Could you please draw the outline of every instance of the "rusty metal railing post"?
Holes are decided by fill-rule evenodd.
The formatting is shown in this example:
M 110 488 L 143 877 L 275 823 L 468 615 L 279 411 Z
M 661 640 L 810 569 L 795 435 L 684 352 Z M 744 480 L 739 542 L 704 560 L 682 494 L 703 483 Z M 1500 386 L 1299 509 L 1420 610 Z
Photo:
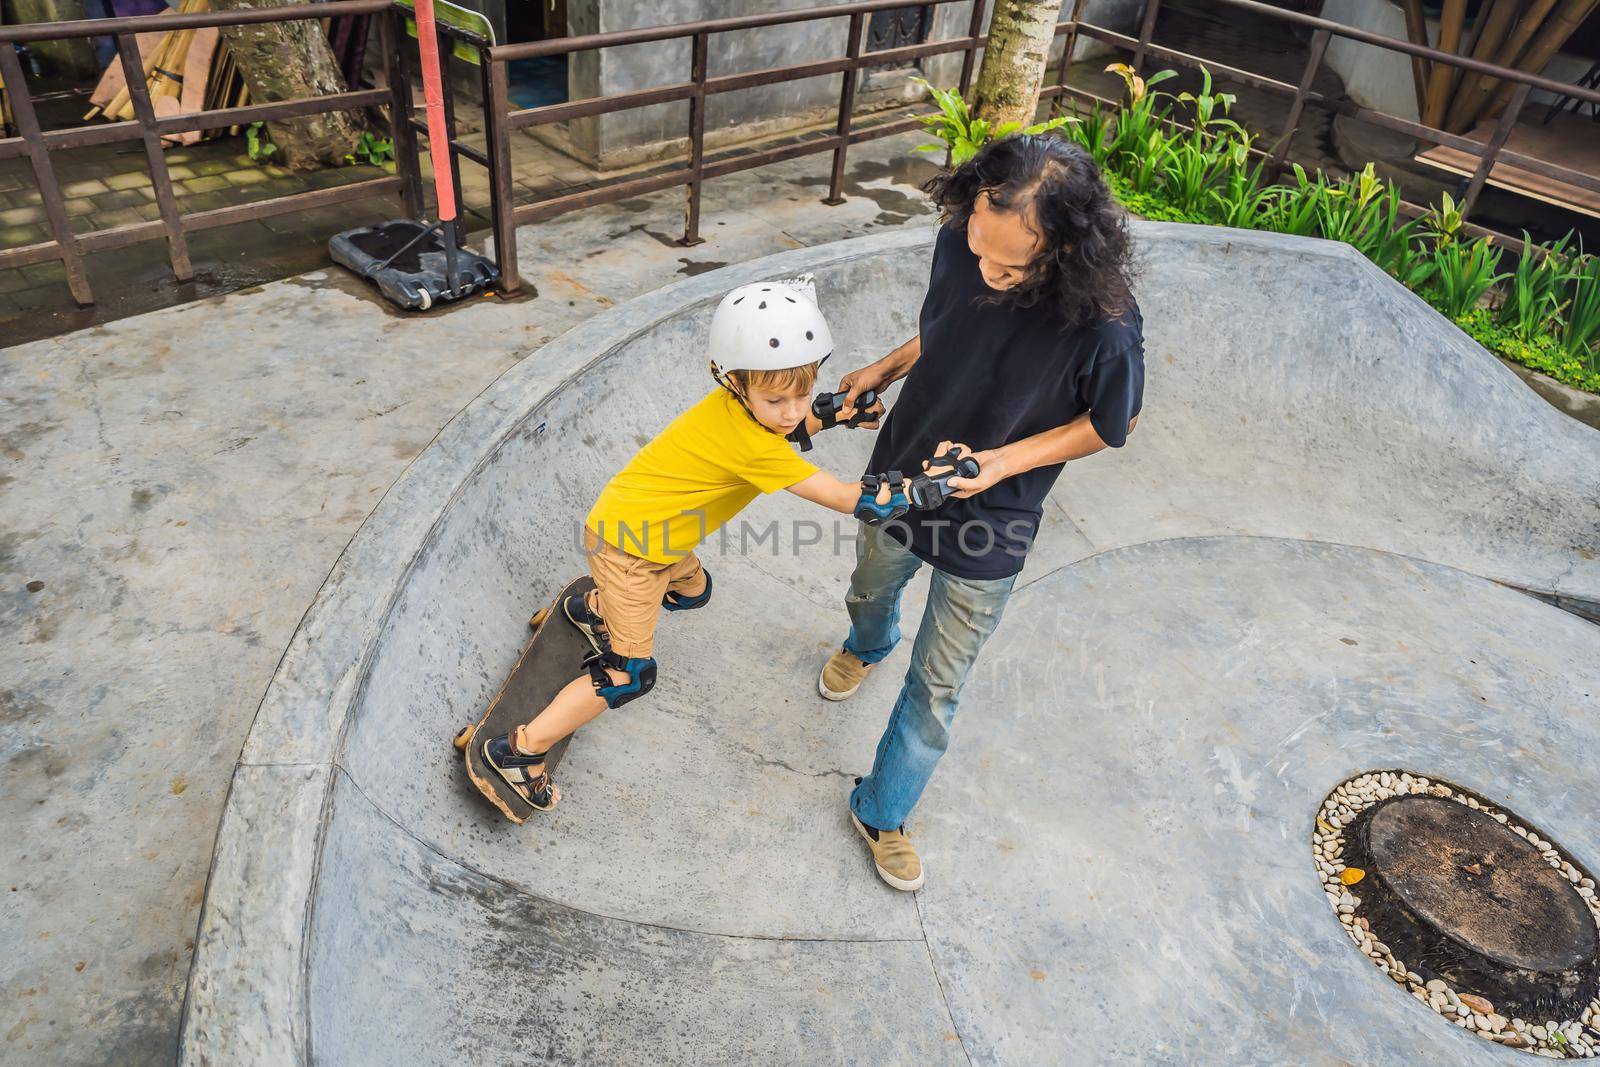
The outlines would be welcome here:
M 1313 33 L 1309 54 L 1284 124 L 1282 132 L 1267 166 L 1265 174 L 1267 181 L 1275 181 L 1284 167 L 1293 137 L 1297 130 L 1307 96 L 1310 92 L 1324 58 L 1330 39 L 1330 32 L 1324 28 Z
M 490 161 L 492 217 L 496 264 L 499 270 L 501 292 L 514 293 L 522 288 L 518 265 L 515 231 L 515 208 L 512 192 L 508 113 L 507 62 L 503 60 L 488 60 L 486 70 L 485 114 L 486 148 Z
M 1506 143 L 1532 88 L 1528 83 L 1518 84 L 1510 101 L 1502 113 L 1463 195 L 1460 210 L 1463 221 L 1469 216 L 1492 170 L 1495 160 Z
M 1132 64 L 1135 70 L 1142 72 L 1147 50 L 1152 42 L 1154 30 L 1160 6 L 1160 0 L 1146 0 L 1142 19 L 1138 46 L 1135 51 Z
M 1069 71 L 1078 36 L 1078 27 L 1088 0 L 1074 0 L 1070 19 L 1071 25 L 1064 37 L 1062 56 L 1058 67 L 1057 92 L 1052 102 L 1051 116 L 1059 114 L 1067 85 Z
M 968 30 L 969 46 L 964 50 L 963 62 L 959 82 L 959 92 L 964 96 L 970 91 L 978 46 L 975 42 L 982 34 L 983 19 L 986 7 L 986 0 L 973 0 L 971 15 Z
M 134 112 L 140 126 L 153 186 L 169 247 L 169 255 L 175 276 L 180 283 L 192 280 L 193 276 L 187 245 L 159 135 L 156 129 L 156 120 L 136 39 L 133 34 L 116 35 L 115 42 Z
M 853 106 L 860 68 L 853 65 L 842 74 L 836 131 L 839 142 L 834 151 L 828 196 L 821 201 L 828 206 L 836 206 L 846 202 L 841 192 L 846 163 L 846 158 L 853 118 Z M 860 58 L 864 22 L 863 15 L 858 12 L 849 18 L 849 39 L 846 56 L 853 61 Z
M 13 43 L 0 42 L 0 76 L 4 82 L 12 111 L 13 121 L 24 141 L 57 248 L 73 298 L 81 306 L 91 306 L 94 301 L 83 264 L 82 254 L 66 213 L 63 198 L 33 105 L 32 97 Z
M 686 190 L 684 235 L 678 243 L 683 246 L 691 246 L 703 243 L 699 229 L 704 160 L 704 138 L 709 34 L 703 29 L 693 35 L 691 66 L 691 81 L 695 90 L 689 98 L 690 107 L 688 136 L 690 143 L 689 176 Z
M 400 197 L 403 211 L 408 217 L 420 219 L 424 211 L 421 183 L 419 151 L 415 131 L 411 125 L 412 101 L 408 70 L 405 61 L 404 21 L 406 17 L 402 9 L 394 7 L 380 15 L 380 37 L 390 98 L 389 105 L 390 131 L 395 150 L 397 173 L 401 180 Z

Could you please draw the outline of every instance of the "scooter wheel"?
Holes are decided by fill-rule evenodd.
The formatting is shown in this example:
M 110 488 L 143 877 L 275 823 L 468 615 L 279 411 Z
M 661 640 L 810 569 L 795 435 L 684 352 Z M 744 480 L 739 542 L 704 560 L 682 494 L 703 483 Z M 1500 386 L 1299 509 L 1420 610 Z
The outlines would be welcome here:
M 419 305 L 418 310 L 426 311 L 431 307 L 433 300 L 432 295 L 426 288 L 419 289 Z
M 469 725 L 461 728 L 455 735 L 452 741 L 453 747 L 460 752 L 465 752 L 475 726 Z

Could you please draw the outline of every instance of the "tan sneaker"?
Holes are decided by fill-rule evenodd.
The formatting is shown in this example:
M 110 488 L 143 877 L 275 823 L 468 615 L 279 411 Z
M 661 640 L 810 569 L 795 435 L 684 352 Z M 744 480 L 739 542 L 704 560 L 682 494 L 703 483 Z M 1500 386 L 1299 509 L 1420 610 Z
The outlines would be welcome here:
M 839 701 L 847 699 L 856 692 L 874 665 L 864 663 L 851 653 L 841 649 L 832 656 L 824 666 L 819 677 L 818 688 L 820 695 L 828 700 Z
M 925 878 L 923 867 L 919 857 L 903 830 L 881 831 L 868 827 L 860 821 L 852 810 L 851 819 L 858 832 L 867 843 L 872 854 L 877 872 L 884 882 L 897 890 L 912 891 L 922 888 Z

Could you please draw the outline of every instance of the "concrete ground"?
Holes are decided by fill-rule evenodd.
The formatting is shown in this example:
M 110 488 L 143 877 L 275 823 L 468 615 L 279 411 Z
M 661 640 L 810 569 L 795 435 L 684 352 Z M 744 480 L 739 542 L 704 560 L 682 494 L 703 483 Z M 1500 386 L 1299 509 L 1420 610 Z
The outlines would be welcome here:
M 8 348 L 0 364 L 0 758 L 4 917 L 0 921 L 0 1063 L 160 1063 L 175 1056 L 180 1008 L 217 823 L 240 750 L 269 680 L 296 626 L 353 535 L 399 476 L 464 406 L 507 370 L 579 322 L 668 281 L 784 250 L 928 221 L 916 184 L 932 172 L 913 135 L 870 143 L 852 152 L 847 205 L 823 208 L 827 158 L 817 156 L 707 183 L 701 246 L 679 248 L 680 194 L 664 193 L 546 223 L 521 234 L 522 270 L 541 295 L 518 303 L 488 298 L 421 316 L 400 317 L 349 276 L 330 270 Z
M 462 1062 L 1496 1064 L 1508 1055 L 1418 1005 L 1347 941 L 1310 858 L 1315 814 L 1328 790 L 1360 772 L 1401 768 L 1472 789 L 1548 834 L 1578 866 L 1600 867 L 1587 754 L 1600 745 L 1594 623 L 1544 601 L 1600 609 L 1600 434 L 1555 410 L 1426 305 L 1344 245 L 1210 228 L 1137 224 L 1149 378 L 1141 424 L 1125 448 L 1068 465 L 1004 620 L 968 682 L 950 753 L 908 826 L 928 862 L 928 885 L 912 897 L 878 883 L 844 813 L 850 777 L 866 769 L 910 652 L 899 650 L 848 704 L 818 698 L 815 673 L 842 636 L 853 527 L 783 493 L 762 499 L 702 550 L 719 591 L 708 610 L 663 621 L 656 647 L 662 678 L 648 698 L 586 726 L 562 766 L 560 810 L 511 827 L 467 787 L 449 738 L 490 700 L 526 638 L 526 616 L 582 565 L 575 533 L 599 483 L 708 385 L 698 356 L 714 304 L 731 285 L 812 269 L 844 370 L 876 355 L 914 330 L 933 233 L 927 223 L 778 255 L 678 281 L 580 325 L 512 369 L 457 416 L 397 482 L 352 542 L 289 644 L 246 742 L 218 839 L 183 1029 L 185 1063 Z M 861 470 L 871 435 L 836 431 L 819 439 L 816 458 L 841 473 Z M 351 298 L 325 290 L 309 301 L 329 321 Z M 922 583 L 912 584 L 905 619 L 918 619 Z

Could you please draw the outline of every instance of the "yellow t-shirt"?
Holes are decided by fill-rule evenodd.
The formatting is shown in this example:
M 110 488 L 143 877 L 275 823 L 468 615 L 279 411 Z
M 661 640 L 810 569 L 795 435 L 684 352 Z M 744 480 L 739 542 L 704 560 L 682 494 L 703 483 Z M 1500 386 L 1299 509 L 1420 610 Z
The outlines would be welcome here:
M 786 439 L 757 423 L 728 391 L 719 387 L 681 415 L 641 449 L 605 487 L 586 519 L 586 525 L 602 540 L 634 556 L 665 564 L 680 559 L 760 495 L 785 489 L 812 475 L 819 468 L 800 456 Z

